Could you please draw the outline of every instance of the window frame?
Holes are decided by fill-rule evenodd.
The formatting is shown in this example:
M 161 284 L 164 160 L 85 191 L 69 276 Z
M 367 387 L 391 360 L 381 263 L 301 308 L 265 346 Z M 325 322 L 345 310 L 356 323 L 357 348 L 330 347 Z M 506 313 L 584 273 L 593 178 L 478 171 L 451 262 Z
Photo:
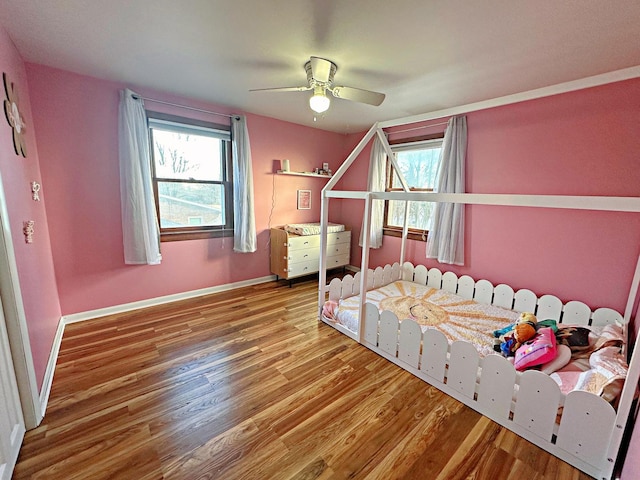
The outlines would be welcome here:
M 426 135 L 401 139 L 389 140 L 389 144 L 392 150 L 397 146 L 421 142 L 439 140 L 443 141 L 444 137 L 444 132 L 440 133 Z M 403 228 L 388 224 L 389 200 L 385 200 L 383 223 L 383 235 L 398 237 L 402 237 Z M 405 191 L 401 188 L 392 188 L 393 166 L 387 157 L 385 175 L 386 175 L 385 188 L 385 192 L 398 191 Z M 408 227 L 407 239 L 409 239 L 426 242 L 428 238 L 429 231 Z M 410 191 L 423 192 L 432 192 L 433 188 L 429 189 L 410 187 Z
M 234 232 L 233 217 L 233 191 L 231 126 L 219 124 L 159 112 L 147 111 L 147 118 L 150 148 L 151 177 L 154 194 L 157 220 L 160 231 L 160 242 L 214 238 L 232 237 Z M 222 180 L 205 180 L 181 179 L 158 177 L 156 173 L 155 151 L 153 136 L 153 123 L 160 124 L 164 123 L 171 126 L 172 130 L 196 134 L 205 131 L 224 132 L 229 138 L 225 139 L 220 136 L 222 141 L 221 150 L 222 161 L 221 170 Z M 224 202 L 225 226 L 205 226 L 161 227 L 158 182 L 172 182 L 184 184 L 205 184 L 222 185 L 224 194 Z

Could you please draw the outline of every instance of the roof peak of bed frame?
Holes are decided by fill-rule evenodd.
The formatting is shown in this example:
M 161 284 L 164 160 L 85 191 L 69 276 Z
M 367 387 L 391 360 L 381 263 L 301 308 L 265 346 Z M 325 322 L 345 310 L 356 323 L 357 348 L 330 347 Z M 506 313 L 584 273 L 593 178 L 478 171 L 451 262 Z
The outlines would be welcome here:
M 640 65 L 639 65 L 575 80 L 486 100 L 463 105 L 410 116 L 402 117 L 393 120 L 378 122 L 379 128 L 385 128 L 415 123 L 469 113 L 476 111 L 532 100 L 569 92 L 585 89 L 640 77 Z

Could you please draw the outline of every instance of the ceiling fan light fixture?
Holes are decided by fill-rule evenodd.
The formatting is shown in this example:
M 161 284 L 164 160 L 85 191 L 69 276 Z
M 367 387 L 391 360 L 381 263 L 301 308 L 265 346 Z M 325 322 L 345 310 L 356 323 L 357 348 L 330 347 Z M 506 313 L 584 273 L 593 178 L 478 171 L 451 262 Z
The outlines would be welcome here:
M 329 109 L 330 103 L 330 99 L 326 96 L 324 87 L 320 86 L 316 86 L 314 89 L 314 94 L 310 97 L 309 102 L 310 107 L 313 111 L 317 113 L 322 113 Z
M 379 106 L 386 96 L 382 93 L 346 86 L 336 85 L 334 82 L 334 76 L 337 70 L 337 65 L 333 62 L 323 58 L 313 56 L 306 62 L 304 66 L 307 78 L 307 85 L 291 87 L 281 87 L 249 90 L 253 91 L 290 92 L 314 91 L 309 99 L 309 104 L 310 108 L 314 113 L 321 114 L 325 112 L 329 109 L 331 103 L 330 96 L 337 98 L 370 105 L 375 106 Z M 332 93 L 329 96 L 327 92 Z

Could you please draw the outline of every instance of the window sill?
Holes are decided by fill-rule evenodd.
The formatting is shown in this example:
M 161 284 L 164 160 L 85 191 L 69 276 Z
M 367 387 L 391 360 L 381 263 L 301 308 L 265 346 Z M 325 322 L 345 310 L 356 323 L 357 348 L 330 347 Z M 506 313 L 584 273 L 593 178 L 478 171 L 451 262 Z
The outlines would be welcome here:
M 428 236 L 428 232 L 419 231 L 415 230 L 409 230 L 407 234 L 407 238 L 413 240 L 419 241 L 426 242 Z M 384 235 L 402 238 L 402 228 L 387 227 L 383 227 L 383 235 Z
M 199 230 L 189 231 L 167 232 L 161 232 L 160 238 L 161 242 L 166 242 L 188 240 L 205 239 L 212 238 L 233 237 L 233 230 L 225 229 L 226 230 L 220 229 L 216 230 Z

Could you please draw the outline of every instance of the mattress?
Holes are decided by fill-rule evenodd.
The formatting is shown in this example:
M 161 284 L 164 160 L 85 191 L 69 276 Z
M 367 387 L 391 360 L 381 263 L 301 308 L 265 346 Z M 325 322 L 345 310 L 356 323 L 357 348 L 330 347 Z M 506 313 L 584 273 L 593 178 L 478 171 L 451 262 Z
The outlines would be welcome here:
M 320 223 L 306 223 L 302 224 L 288 224 L 284 226 L 284 230 L 290 233 L 306 236 L 307 235 L 317 235 L 321 233 Z M 330 233 L 341 232 L 345 230 L 345 226 L 341 224 L 328 223 L 327 231 Z

